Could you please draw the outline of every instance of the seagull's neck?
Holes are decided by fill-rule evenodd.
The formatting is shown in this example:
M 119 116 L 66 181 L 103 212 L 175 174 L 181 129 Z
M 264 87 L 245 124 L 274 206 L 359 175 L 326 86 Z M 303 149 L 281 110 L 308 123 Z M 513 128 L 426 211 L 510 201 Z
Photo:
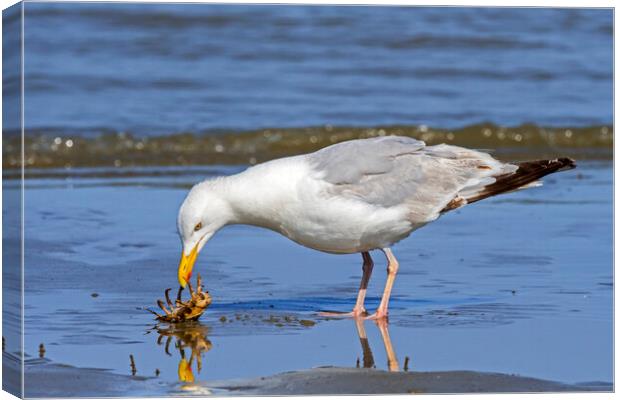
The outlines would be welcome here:
M 279 217 L 286 206 L 297 199 L 297 192 L 296 187 L 301 164 L 292 160 L 285 162 L 286 158 L 258 165 L 238 174 L 218 179 L 214 184 L 213 189 L 229 208 L 230 215 L 226 224 L 248 224 L 277 230 L 279 226 Z

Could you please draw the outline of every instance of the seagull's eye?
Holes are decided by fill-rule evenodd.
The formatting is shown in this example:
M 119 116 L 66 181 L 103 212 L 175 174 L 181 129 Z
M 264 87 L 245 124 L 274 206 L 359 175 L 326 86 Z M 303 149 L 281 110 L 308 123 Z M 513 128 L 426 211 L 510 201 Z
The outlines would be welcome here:
M 201 228 L 202 230 L 202 223 L 200 222 L 194 227 L 194 231 L 196 232 L 200 230 Z

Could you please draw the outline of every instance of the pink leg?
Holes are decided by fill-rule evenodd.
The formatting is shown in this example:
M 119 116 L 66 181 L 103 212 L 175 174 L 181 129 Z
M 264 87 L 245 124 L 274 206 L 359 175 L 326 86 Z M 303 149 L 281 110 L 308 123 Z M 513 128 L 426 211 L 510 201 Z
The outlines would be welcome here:
M 323 316 L 354 317 L 358 317 L 366 314 L 366 310 L 364 304 L 367 288 L 371 275 L 373 267 L 373 262 L 369 252 L 362 252 L 363 262 L 362 271 L 363 269 L 363 275 L 360 284 L 356 304 L 352 311 L 348 313 L 328 312 L 322 312 L 319 314 Z
M 366 313 L 366 310 L 364 306 L 365 299 L 368 285 L 374 265 L 371 257 L 369 252 L 362 252 L 363 260 L 363 268 L 362 266 L 363 274 L 362 279 L 360 283 L 360 287 L 358 293 L 356 304 L 353 310 L 353 315 L 361 315 Z
M 385 287 L 380 304 L 378 308 L 375 313 L 368 317 L 370 319 L 376 319 L 387 318 L 388 314 L 388 305 L 392 289 L 394 282 L 399 266 L 398 262 L 389 248 L 382 249 L 388 260 L 387 273 L 387 278 Z

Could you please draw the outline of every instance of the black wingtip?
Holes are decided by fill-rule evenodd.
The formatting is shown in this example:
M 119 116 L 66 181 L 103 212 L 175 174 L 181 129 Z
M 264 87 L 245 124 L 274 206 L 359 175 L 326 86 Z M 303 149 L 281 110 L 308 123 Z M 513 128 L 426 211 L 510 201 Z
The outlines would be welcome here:
M 497 181 L 484 187 L 480 192 L 473 196 L 465 199 L 468 204 L 499 194 L 516 190 L 536 181 L 545 176 L 556 172 L 568 170 L 576 168 L 575 161 L 567 157 L 553 159 L 522 162 L 518 164 L 518 168 L 515 172 L 495 177 Z
M 561 170 L 566 170 L 573 169 L 577 167 L 576 161 L 572 159 L 567 157 L 562 157 L 564 158 L 558 158 L 556 161 L 560 163 L 563 166 L 559 169 Z

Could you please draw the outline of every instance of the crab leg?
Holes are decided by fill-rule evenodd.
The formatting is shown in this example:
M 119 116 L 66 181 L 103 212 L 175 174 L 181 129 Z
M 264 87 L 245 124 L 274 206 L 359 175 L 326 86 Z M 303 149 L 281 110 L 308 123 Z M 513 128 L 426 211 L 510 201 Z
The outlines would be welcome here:
M 190 293 L 191 297 L 194 297 L 194 291 L 190 281 L 187 282 L 187 283 Z
M 200 275 L 198 272 L 197 277 L 197 292 L 202 292 L 202 280 Z
M 160 308 L 168 315 L 171 314 L 171 310 L 170 312 L 165 306 L 162 300 L 157 300 L 157 303 Z
M 174 306 L 169 296 L 169 294 L 171 290 L 171 288 L 169 288 L 165 290 L 165 295 L 166 301 L 169 307 L 174 307 Z
M 159 314 L 154 311 L 151 310 L 147 308 L 143 308 L 146 310 L 151 313 L 155 315 L 159 318 L 163 318 L 165 317 Z

